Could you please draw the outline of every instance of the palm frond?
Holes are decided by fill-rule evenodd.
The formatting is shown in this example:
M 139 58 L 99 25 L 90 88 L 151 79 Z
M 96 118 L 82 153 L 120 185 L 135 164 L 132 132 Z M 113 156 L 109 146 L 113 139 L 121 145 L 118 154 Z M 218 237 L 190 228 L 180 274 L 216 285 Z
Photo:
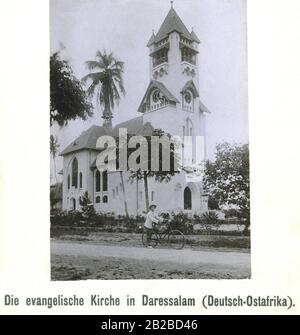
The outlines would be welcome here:
M 89 70 L 91 71 L 95 69 L 101 69 L 101 63 L 100 65 L 98 61 L 86 61 L 85 63 L 88 69 Z
M 87 94 L 90 96 L 96 95 L 97 102 L 104 107 L 103 115 L 107 118 L 111 116 L 111 110 L 115 107 L 115 103 L 119 103 L 120 99 L 120 93 L 125 94 L 125 90 L 122 77 L 122 74 L 124 70 L 124 62 L 115 59 L 112 52 L 108 53 L 104 50 L 101 52 L 99 49 L 96 53 L 96 60 L 86 62 L 87 68 L 91 71 L 98 69 L 98 72 L 91 72 L 82 78 L 82 82 L 86 83 L 87 81 L 91 81 L 91 83 L 87 90 Z

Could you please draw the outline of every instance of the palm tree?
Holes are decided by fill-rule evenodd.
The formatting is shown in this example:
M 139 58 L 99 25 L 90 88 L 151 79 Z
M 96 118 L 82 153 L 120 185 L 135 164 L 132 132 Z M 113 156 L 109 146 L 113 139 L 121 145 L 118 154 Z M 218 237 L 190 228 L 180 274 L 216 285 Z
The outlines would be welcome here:
M 85 62 L 90 73 L 83 77 L 82 80 L 85 84 L 89 80 L 91 83 L 87 90 L 88 97 L 94 96 L 96 93 L 97 102 L 104 107 L 102 115 L 103 120 L 103 126 L 110 127 L 112 126 L 112 120 L 113 116 L 112 111 L 116 103 L 119 103 L 120 99 L 120 92 L 125 96 L 125 91 L 123 83 L 122 75 L 124 67 L 124 63 L 115 59 L 112 53 L 107 54 L 105 49 L 103 53 L 98 50 L 96 54 L 96 60 L 89 61 Z
M 56 165 L 56 161 L 55 161 L 57 153 L 58 153 L 58 149 L 60 146 L 58 142 L 58 140 L 56 136 L 51 135 L 50 138 L 50 153 L 52 156 L 53 160 L 54 174 L 56 182 L 57 183 Z

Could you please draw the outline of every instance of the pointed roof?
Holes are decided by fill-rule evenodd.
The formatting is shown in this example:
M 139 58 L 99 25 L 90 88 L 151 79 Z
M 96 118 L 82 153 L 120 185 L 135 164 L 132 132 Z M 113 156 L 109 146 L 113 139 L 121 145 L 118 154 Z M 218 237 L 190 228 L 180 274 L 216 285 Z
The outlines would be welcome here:
M 159 42 L 161 40 L 167 37 L 171 32 L 176 31 L 181 34 L 185 37 L 190 40 L 194 40 L 186 27 L 174 9 L 172 5 L 171 8 L 168 13 L 159 30 L 156 36 L 155 37 L 155 42 Z
M 197 89 L 195 84 L 194 84 L 193 80 L 189 80 L 189 82 L 188 80 L 181 91 L 181 93 L 183 93 L 189 89 L 192 91 L 194 98 L 197 97 L 199 97 L 199 93 Z
M 155 35 L 153 30 L 152 33 L 152 34 L 147 44 L 147 47 L 151 46 L 155 41 Z
M 192 28 L 191 35 L 192 39 L 197 43 L 201 43 L 197 35 L 196 34 Z
M 143 113 L 144 111 L 145 103 L 146 105 L 149 96 L 153 88 L 155 88 L 159 89 L 168 100 L 172 102 L 179 103 L 179 102 L 173 95 L 165 86 L 164 84 L 160 82 L 155 80 L 151 80 L 149 84 L 142 100 L 138 109 L 138 112 Z

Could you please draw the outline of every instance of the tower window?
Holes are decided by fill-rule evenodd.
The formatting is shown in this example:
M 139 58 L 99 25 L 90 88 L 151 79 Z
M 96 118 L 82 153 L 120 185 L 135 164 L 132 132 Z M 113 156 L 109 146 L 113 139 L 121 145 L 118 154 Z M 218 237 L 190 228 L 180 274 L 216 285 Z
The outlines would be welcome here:
M 160 50 L 153 55 L 153 67 L 155 67 L 163 63 L 168 62 L 168 49 L 166 48 L 164 48 Z
M 189 119 L 191 118 L 187 118 L 185 122 L 185 126 L 183 126 L 183 134 L 186 136 L 192 136 L 193 131 L 192 128 L 193 130 L 193 125 L 191 120 Z
M 103 197 L 103 203 L 107 203 L 108 201 L 108 196 L 106 195 L 104 196 Z
M 151 201 L 154 201 L 154 191 L 152 191 L 151 194 Z
M 185 48 L 185 47 L 181 49 L 181 61 L 183 62 L 187 62 L 191 64 L 196 65 L 196 57 L 194 52 L 188 48 Z
M 191 91 L 189 89 L 182 94 L 182 108 L 187 111 L 193 112 L 194 110 L 194 104 L 193 95 Z
M 96 203 L 100 203 L 101 198 L 99 197 L 101 196 L 97 196 L 96 199 Z
M 67 179 L 68 189 L 70 189 L 70 175 L 68 175 L 68 181 Z

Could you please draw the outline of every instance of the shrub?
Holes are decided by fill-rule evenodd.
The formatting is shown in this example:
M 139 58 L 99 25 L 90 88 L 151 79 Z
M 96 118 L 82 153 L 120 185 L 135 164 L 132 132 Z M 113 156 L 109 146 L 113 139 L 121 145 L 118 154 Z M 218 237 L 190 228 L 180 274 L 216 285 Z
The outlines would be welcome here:
M 208 200 L 208 208 L 211 210 L 217 210 L 221 209 L 219 207 L 218 201 L 211 197 L 209 197 Z
M 191 220 L 186 213 L 185 213 L 181 211 L 181 212 L 176 213 L 172 212 L 171 215 L 172 224 L 172 228 L 181 230 L 184 234 L 192 234 L 193 232 L 193 224 Z
M 83 196 L 80 197 L 79 200 L 80 205 L 83 213 L 86 218 L 92 218 L 94 217 L 96 213 L 92 202 L 89 197 L 88 192 L 86 191 Z
M 200 224 L 204 231 L 210 234 L 213 232 L 213 228 L 217 228 L 217 231 L 223 222 L 222 220 L 219 220 L 218 216 L 215 212 L 211 211 L 207 211 L 209 212 L 204 213 L 201 215 L 196 214 L 194 215 L 193 220 L 194 224 Z
M 52 226 L 53 225 L 70 226 L 74 225 L 78 225 L 84 222 L 85 220 L 81 212 L 77 211 L 65 211 L 57 210 L 53 213 L 52 211 L 50 218 Z
M 209 211 L 204 213 L 203 213 L 200 218 L 201 223 L 207 228 L 205 229 L 211 229 L 213 225 L 214 226 L 218 229 L 216 230 L 218 230 L 223 221 L 219 220 L 218 216 L 215 212 Z

